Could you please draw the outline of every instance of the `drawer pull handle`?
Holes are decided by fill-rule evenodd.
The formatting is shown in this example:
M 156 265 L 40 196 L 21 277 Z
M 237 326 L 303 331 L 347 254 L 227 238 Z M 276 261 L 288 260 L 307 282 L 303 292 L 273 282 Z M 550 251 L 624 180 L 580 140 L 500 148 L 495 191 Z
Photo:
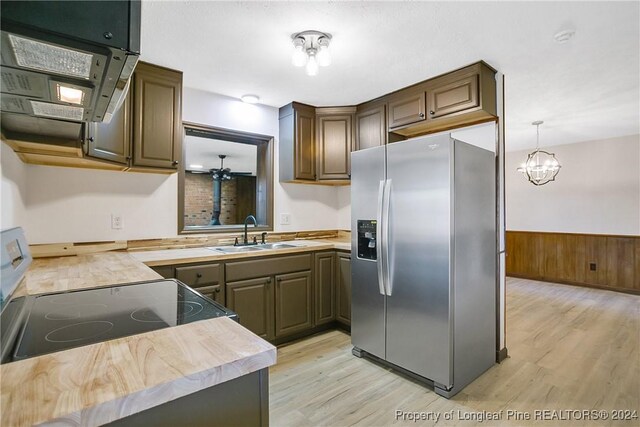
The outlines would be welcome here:
M 196 276 L 198 278 L 202 278 L 202 274 L 201 273 L 197 273 Z

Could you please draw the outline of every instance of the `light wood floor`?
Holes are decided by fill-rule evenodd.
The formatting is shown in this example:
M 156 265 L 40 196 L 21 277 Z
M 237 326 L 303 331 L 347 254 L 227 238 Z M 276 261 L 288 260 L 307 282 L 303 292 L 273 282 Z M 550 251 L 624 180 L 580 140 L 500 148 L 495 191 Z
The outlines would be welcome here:
M 451 400 L 444 399 L 425 387 L 368 361 L 351 356 L 350 335 L 337 331 L 328 332 L 279 348 L 277 365 L 270 370 L 270 421 L 272 426 L 332 426 L 435 425 L 433 421 L 395 420 L 396 410 L 442 414 L 437 425 L 479 425 L 483 426 L 539 424 L 547 426 L 584 425 L 640 425 L 640 420 L 626 421 L 524 421 L 506 420 L 506 410 L 525 411 L 534 417 L 534 410 L 605 410 L 624 409 L 640 411 L 640 296 L 631 295 L 599 290 L 509 278 L 507 286 L 507 342 L 510 358 L 492 368 Z M 463 413 L 504 410 L 501 421 L 459 421 L 458 410 Z M 442 413 L 455 410 L 453 421 L 445 421 Z

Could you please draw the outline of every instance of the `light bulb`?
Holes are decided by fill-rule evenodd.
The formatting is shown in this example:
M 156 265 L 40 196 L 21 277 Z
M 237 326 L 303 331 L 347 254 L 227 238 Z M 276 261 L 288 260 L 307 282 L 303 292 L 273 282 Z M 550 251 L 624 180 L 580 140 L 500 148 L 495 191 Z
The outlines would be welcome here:
M 325 66 L 329 66 L 331 63 L 331 58 L 330 53 L 328 49 L 328 41 L 325 41 L 320 43 L 319 50 L 317 56 L 317 60 L 319 65 L 324 67 Z
M 317 75 L 319 66 L 317 60 L 316 61 L 316 56 L 314 51 L 310 50 L 309 54 L 309 58 L 306 65 L 306 71 L 307 75 L 312 76 L 313 76 Z
M 294 50 L 292 57 L 292 64 L 297 67 L 301 67 L 305 65 L 307 61 L 307 55 L 304 48 L 305 44 L 305 39 L 301 37 L 298 37 L 293 40 Z

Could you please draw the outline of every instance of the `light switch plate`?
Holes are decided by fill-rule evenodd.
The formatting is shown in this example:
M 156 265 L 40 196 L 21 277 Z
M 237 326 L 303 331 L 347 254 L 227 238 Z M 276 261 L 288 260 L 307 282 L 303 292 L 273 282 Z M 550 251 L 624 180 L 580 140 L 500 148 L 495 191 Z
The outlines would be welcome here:
M 283 225 L 290 225 L 291 221 L 291 214 L 287 213 L 281 213 L 280 216 L 280 224 Z

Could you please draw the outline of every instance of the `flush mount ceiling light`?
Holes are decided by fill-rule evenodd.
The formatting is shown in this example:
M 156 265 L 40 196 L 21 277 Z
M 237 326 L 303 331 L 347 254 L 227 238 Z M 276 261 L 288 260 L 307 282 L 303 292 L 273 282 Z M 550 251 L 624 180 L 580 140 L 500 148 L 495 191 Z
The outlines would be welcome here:
M 255 104 L 259 102 L 260 98 L 256 95 L 251 94 L 247 94 L 242 96 L 241 99 L 243 102 L 251 104 Z
M 537 135 L 536 142 L 536 148 L 533 152 L 529 154 L 526 160 L 517 170 L 527 176 L 529 182 L 537 186 L 544 185 L 552 181 L 554 181 L 561 167 L 554 154 L 539 149 L 539 127 L 544 121 L 535 121 L 531 124 L 535 126 Z
M 306 75 L 313 76 L 317 75 L 320 66 L 327 66 L 331 64 L 331 59 L 329 51 L 329 47 L 332 37 L 330 34 L 313 30 L 308 30 L 302 32 L 296 33 L 291 36 L 294 49 L 292 56 L 292 64 L 297 67 L 306 66 Z

